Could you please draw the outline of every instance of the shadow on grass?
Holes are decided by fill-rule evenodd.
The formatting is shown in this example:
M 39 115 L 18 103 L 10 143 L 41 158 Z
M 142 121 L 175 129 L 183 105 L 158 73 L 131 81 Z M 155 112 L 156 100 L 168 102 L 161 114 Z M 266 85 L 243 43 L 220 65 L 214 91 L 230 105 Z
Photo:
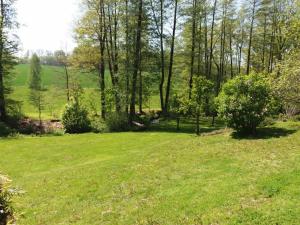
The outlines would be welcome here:
M 179 129 L 177 129 L 177 125 L 176 120 L 172 120 L 170 119 L 168 120 L 164 120 L 159 123 L 161 124 L 153 124 L 145 131 L 148 132 L 159 132 L 176 133 L 180 133 L 195 134 L 196 132 L 196 126 L 195 122 L 189 119 L 182 119 L 180 122 Z M 214 126 L 211 125 L 211 119 L 209 118 L 205 118 L 200 120 L 200 133 L 203 134 L 213 132 L 224 128 L 224 123 L 221 121 L 217 120 Z
M 298 131 L 295 129 L 289 129 L 273 127 L 267 127 L 263 128 L 258 128 L 256 134 L 254 135 L 244 134 L 246 133 L 234 132 L 232 133 L 232 137 L 235 139 L 265 139 L 276 138 L 285 137 L 293 134 Z

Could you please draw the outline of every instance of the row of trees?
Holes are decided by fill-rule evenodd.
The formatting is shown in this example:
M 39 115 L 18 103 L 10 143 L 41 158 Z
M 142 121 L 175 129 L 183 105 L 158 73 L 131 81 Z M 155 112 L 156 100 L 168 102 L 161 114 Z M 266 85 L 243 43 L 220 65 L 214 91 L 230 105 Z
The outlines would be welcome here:
M 166 116 L 169 112 L 172 96 L 179 90 L 186 90 L 191 100 L 195 80 L 199 77 L 204 77 L 213 83 L 214 95 L 217 96 L 225 82 L 239 74 L 248 74 L 252 71 L 271 74 L 280 63 L 293 51 L 299 47 L 299 2 L 291 0 L 247 0 L 243 1 L 225 0 L 208 1 L 204 0 L 137 0 L 133 1 L 103 0 L 83 0 L 85 12 L 76 29 L 76 38 L 78 45 L 74 52 L 71 60 L 73 64 L 83 69 L 96 71 L 99 75 L 99 82 L 101 101 L 101 115 L 104 120 L 106 116 L 106 95 L 108 88 L 106 76 L 110 76 L 112 86 L 110 92 L 114 93 L 115 111 L 119 112 L 124 111 L 129 113 L 131 121 L 136 113 L 136 103 L 141 114 L 145 94 L 149 88 L 157 91 L 160 97 L 161 110 Z M 146 82 L 149 73 L 152 78 L 151 82 Z M 210 99 L 206 98 L 206 103 L 210 106 Z M 211 113 L 208 108 L 207 113 Z
M 252 72 L 267 74 L 278 82 L 278 87 L 274 87 L 277 93 L 286 93 L 290 85 L 295 84 L 299 76 L 298 67 L 290 58 L 298 56 L 300 36 L 300 7 L 299 2 L 292 0 L 246 0 L 242 1 L 228 0 L 216 0 L 212 1 L 202 0 L 128 0 L 124 1 L 114 0 L 83 0 L 84 13 L 78 22 L 75 32 L 78 46 L 70 56 L 60 50 L 54 54 L 50 54 L 56 64 L 65 68 L 67 100 L 70 100 L 70 82 L 68 67 L 73 66 L 79 69 L 98 73 L 99 91 L 99 100 L 101 104 L 101 117 L 106 120 L 109 110 L 119 113 L 126 112 L 129 116 L 129 123 L 135 118 L 137 105 L 139 113 L 143 113 L 143 105 L 151 94 L 159 96 L 161 112 L 165 115 L 169 115 L 170 111 L 176 102 L 176 96 L 183 96 L 189 107 L 184 110 L 191 114 L 199 109 L 193 107 L 200 99 L 194 96 L 201 94 L 201 104 L 205 106 L 204 114 L 215 116 L 214 97 L 218 96 L 223 85 L 229 80 L 240 74 L 248 74 Z M 0 50 L 3 58 L 0 63 L 0 119 L 5 120 L 8 105 L 8 74 L 14 62 L 13 53 L 16 47 L 9 32 L 14 26 L 13 0 L 3 2 L 1 34 Z M 287 111 L 295 113 L 299 109 L 293 93 L 289 96 L 281 97 L 284 107 Z M 112 101 L 115 108 L 110 108 Z M 44 63 L 42 58 L 39 62 Z M 296 86 L 294 93 L 298 90 Z

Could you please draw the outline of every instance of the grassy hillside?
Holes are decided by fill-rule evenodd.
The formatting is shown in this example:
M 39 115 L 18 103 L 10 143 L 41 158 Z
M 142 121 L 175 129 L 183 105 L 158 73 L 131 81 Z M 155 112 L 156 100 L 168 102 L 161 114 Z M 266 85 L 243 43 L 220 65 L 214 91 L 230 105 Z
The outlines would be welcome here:
M 25 193 L 16 199 L 16 208 L 21 214 L 18 225 L 89 224 L 155 224 L 159 225 L 210 224 L 299 224 L 300 216 L 300 174 L 300 123 L 281 123 L 270 129 L 258 139 L 244 139 L 233 137 L 229 130 L 220 134 L 197 137 L 189 133 L 157 132 L 71 135 L 59 137 L 29 137 L 0 140 L 1 155 L 0 160 L 0 168 L 14 180 L 13 185 L 23 189 Z
M 42 81 L 44 86 L 47 87 L 57 87 L 64 88 L 65 86 L 65 72 L 63 68 L 64 67 L 60 67 L 43 65 L 42 68 Z M 74 79 L 75 79 L 80 83 L 83 88 L 97 88 L 98 86 L 97 79 L 97 75 L 95 74 L 77 72 L 79 71 L 70 70 L 70 76 Z M 30 71 L 30 66 L 27 64 L 21 64 L 16 66 L 14 74 L 15 74 L 15 77 L 13 82 L 13 86 L 16 87 L 24 86 L 28 87 L 28 82 Z
M 55 119 L 60 118 L 63 108 L 66 103 L 65 78 L 65 74 L 64 69 L 60 67 L 50 66 L 42 66 L 42 80 L 43 84 L 47 90 L 45 93 L 45 108 L 42 115 L 43 119 Z M 38 118 L 38 114 L 35 108 L 29 103 L 28 98 L 29 93 L 28 84 L 30 69 L 29 65 L 25 64 L 17 65 L 15 71 L 15 76 L 12 84 L 14 91 L 11 96 L 14 99 L 22 102 L 22 109 L 24 114 L 29 117 Z M 90 107 L 90 103 L 95 104 L 98 111 L 100 112 L 100 95 L 98 89 L 98 79 L 96 74 L 86 73 L 82 73 L 75 70 L 70 70 L 69 72 L 71 79 L 79 82 L 84 89 L 85 92 L 84 95 L 86 107 Z M 152 108 L 159 108 L 159 96 L 153 96 L 147 104 Z M 106 83 L 108 87 L 110 84 L 110 78 L 108 73 L 106 76 Z

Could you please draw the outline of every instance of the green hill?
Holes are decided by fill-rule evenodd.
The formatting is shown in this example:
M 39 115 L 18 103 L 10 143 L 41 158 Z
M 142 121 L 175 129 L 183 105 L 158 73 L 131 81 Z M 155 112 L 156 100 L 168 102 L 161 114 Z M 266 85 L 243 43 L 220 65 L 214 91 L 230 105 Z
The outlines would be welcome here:
M 62 109 L 66 103 L 66 94 L 65 87 L 66 85 L 64 68 L 60 67 L 52 66 L 47 66 L 43 65 L 42 68 L 42 80 L 43 84 L 46 89 L 45 94 L 45 108 L 42 115 L 44 119 L 52 119 L 60 118 Z M 28 86 L 28 82 L 30 71 L 30 66 L 27 64 L 21 64 L 16 66 L 14 73 L 14 78 L 12 81 L 13 93 L 11 94 L 11 98 L 18 101 L 22 102 L 22 112 L 27 116 L 37 118 L 38 114 L 34 108 L 29 102 L 28 99 L 29 91 Z M 74 70 L 70 70 L 69 72 L 71 80 L 79 82 L 81 86 L 85 89 L 85 96 L 92 96 L 98 108 L 100 104 L 97 104 L 97 96 L 99 96 L 97 89 L 98 83 L 96 74 L 79 72 Z

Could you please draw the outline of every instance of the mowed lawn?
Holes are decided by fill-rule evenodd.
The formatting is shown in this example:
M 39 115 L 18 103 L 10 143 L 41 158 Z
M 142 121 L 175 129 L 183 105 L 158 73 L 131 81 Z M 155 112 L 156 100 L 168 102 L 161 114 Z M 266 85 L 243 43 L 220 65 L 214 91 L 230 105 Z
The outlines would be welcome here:
M 26 225 L 105 224 L 153 224 L 157 225 L 208 224 L 300 224 L 300 123 L 289 122 L 279 123 L 258 138 L 252 139 L 234 137 L 228 129 L 218 134 L 209 134 L 199 137 L 189 133 L 163 132 L 156 132 L 70 135 L 55 137 L 24 137 L 0 140 L 0 170 L 13 178 L 13 186 L 20 188 L 26 192 L 15 199 L 17 210 L 20 214 L 18 224 Z

